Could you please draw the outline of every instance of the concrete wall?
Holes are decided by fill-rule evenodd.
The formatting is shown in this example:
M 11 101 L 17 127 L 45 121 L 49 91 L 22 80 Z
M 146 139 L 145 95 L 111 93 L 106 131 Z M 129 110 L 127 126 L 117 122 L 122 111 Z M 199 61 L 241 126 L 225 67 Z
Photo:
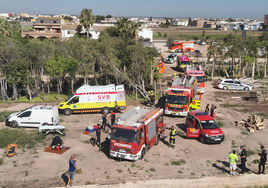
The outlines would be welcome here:
M 100 34 L 100 32 L 98 31 L 90 30 L 89 33 L 93 36 L 90 38 L 94 39 L 98 39 L 98 38 Z
M 74 30 L 62 30 L 62 37 L 73 37 L 75 35 L 76 31 Z

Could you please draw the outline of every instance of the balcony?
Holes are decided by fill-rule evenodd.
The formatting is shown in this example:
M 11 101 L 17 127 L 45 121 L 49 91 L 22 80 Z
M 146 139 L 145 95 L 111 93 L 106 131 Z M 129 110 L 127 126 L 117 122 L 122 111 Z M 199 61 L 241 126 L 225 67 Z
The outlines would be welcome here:
M 61 32 L 49 31 L 22 31 L 21 35 L 22 37 L 26 37 L 28 34 L 28 36 L 36 39 L 37 38 L 60 38 L 62 37 L 62 33 Z

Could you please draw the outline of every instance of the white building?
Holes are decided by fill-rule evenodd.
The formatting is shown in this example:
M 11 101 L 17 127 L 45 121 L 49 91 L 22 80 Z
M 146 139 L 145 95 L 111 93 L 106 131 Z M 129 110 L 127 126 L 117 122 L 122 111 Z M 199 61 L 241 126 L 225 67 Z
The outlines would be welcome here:
M 182 26 L 188 26 L 188 20 L 175 20 L 175 21 L 171 23 L 171 25 Z
M 145 28 L 141 28 L 142 30 L 138 32 L 138 36 L 141 37 L 146 38 L 144 39 L 149 38 L 151 43 L 152 41 L 153 43 L 153 31 L 151 29 Z
M 73 37 L 74 36 L 76 32 L 77 26 L 76 24 L 66 24 L 62 26 L 62 37 L 65 38 Z
M 248 23 L 248 29 L 251 30 L 257 30 L 261 28 L 261 26 L 265 23 L 263 22 L 251 22 L 253 23 Z

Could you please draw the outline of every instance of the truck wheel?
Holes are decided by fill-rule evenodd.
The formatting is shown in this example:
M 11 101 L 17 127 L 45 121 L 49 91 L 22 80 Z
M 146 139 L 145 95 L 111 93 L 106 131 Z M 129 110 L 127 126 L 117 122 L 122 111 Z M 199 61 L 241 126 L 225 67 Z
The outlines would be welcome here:
M 187 50 L 188 54 L 190 51 L 188 48 Z
M 43 123 L 42 126 L 47 126 L 49 124 L 47 123 Z
M 155 145 L 158 145 L 159 144 L 160 136 L 157 136 L 157 139 Z
M 72 111 L 69 109 L 65 109 L 64 111 L 64 115 L 68 116 L 71 115 Z
M 17 128 L 18 126 L 18 122 L 16 121 L 12 121 L 10 125 L 14 128 Z
M 225 86 L 224 85 L 223 90 L 228 90 L 228 88 L 229 87 Z
M 204 137 L 202 135 L 200 138 L 201 143 L 206 143 L 204 141 Z
M 178 49 L 176 49 L 176 53 L 179 53 Z
M 140 160 L 141 158 L 141 161 L 144 157 L 145 153 L 145 148 L 142 149 Z
M 111 110 L 107 107 L 104 107 L 103 109 L 103 113 L 104 111 L 107 115 L 110 111 Z

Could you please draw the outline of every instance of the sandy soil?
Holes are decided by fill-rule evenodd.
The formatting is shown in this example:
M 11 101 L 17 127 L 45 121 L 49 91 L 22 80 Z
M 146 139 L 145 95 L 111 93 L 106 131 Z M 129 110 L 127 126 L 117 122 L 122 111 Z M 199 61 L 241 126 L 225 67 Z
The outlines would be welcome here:
M 239 126 L 235 126 L 235 121 L 245 119 L 251 114 L 242 112 L 240 108 L 248 108 L 247 105 L 263 107 L 259 104 L 240 101 L 236 102 L 245 105 L 234 108 L 225 108 L 220 104 L 224 103 L 214 100 L 218 96 L 223 96 L 219 90 L 212 87 L 211 82 L 206 82 L 206 92 L 202 97 L 201 110 L 204 110 L 206 104 L 213 104 L 218 107 L 217 120 L 223 122 L 224 126 L 222 128 L 226 136 L 226 140 L 221 144 L 202 144 L 199 140 L 186 138 L 182 136 L 176 136 L 176 149 L 168 148 L 167 143 L 168 139 L 160 142 L 158 146 L 155 146 L 150 149 L 143 160 L 139 160 L 134 163 L 130 161 L 120 161 L 109 157 L 109 144 L 105 139 L 106 135 L 102 133 L 103 149 L 90 145 L 89 139 L 95 136 L 95 132 L 88 135 L 83 134 L 86 127 L 95 125 L 101 117 L 101 114 L 82 114 L 67 116 L 60 116 L 61 121 L 60 124 L 66 126 L 66 137 L 62 137 L 65 146 L 73 147 L 61 155 L 43 152 L 44 148 L 50 145 L 52 135 L 48 135 L 46 141 L 35 148 L 30 150 L 18 150 L 18 154 L 12 158 L 4 157 L 4 163 L 0 168 L 0 186 L 13 187 L 43 187 L 64 186 L 64 174 L 68 169 L 68 160 L 71 154 L 76 154 L 78 169 L 81 169 L 81 174 L 75 174 L 74 185 L 83 185 L 87 183 L 104 184 L 132 181 L 154 179 L 179 178 L 197 178 L 209 176 L 227 176 L 228 164 L 228 156 L 231 150 L 235 149 L 239 151 L 239 146 L 243 144 L 249 150 L 256 152 L 256 154 L 250 156 L 247 163 L 248 167 L 253 173 L 257 171 L 257 165 L 252 162 L 255 159 L 259 159 L 257 152 L 260 152 L 260 144 L 266 145 L 266 141 L 268 131 L 267 128 L 257 131 L 253 133 L 241 134 L 247 131 Z M 184 132 L 184 126 L 185 118 L 173 117 L 165 117 L 164 120 L 168 127 L 175 125 L 178 131 Z M 13 111 L 23 109 L 30 104 L 19 104 L 11 107 Z M 173 74 L 172 65 L 167 65 L 164 75 L 169 76 Z M 136 101 L 127 103 L 127 110 L 135 107 L 141 103 Z M 177 161 L 182 159 L 186 163 L 179 166 L 171 165 L 171 161 Z M 232 92 L 228 91 L 226 94 L 233 96 Z M 4 123 L 0 123 L 0 128 L 4 128 Z M 11 110 L 5 106 L 4 106 L 1 108 Z M 120 113 L 116 113 L 117 117 L 125 111 Z M 158 43 L 159 47 L 164 43 Z M 2 148 L 0 152 L 5 153 Z M 200 46 L 201 49 L 206 47 Z

